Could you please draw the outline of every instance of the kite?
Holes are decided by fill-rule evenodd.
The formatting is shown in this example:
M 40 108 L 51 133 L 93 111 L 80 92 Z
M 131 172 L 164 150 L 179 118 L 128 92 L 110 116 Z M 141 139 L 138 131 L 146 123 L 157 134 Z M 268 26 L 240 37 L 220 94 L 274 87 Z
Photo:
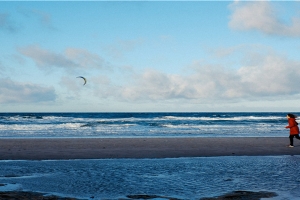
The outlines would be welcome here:
M 82 78 L 84 80 L 84 84 L 83 84 L 84 86 L 87 82 L 86 78 L 81 76 L 76 77 L 78 78 Z

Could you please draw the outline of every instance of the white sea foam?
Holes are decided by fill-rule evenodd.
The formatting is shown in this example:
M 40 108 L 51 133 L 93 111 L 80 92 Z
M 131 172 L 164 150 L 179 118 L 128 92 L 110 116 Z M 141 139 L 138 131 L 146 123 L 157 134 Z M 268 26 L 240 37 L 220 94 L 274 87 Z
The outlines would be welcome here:
M 269 116 L 248 116 L 230 117 L 216 117 L 218 116 L 210 117 L 184 117 L 170 116 L 166 116 L 161 119 L 170 120 L 186 120 L 203 121 L 239 121 L 256 120 L 281 120 L 286 119 L 285 117 Z M 157 118 L 157 120 L 159 119 L 161 118 Z
M 243 113 L 222 113 L 218 114 L 210 113 L 106 113 L 64 113 L 28 114 L 4 114 L 0 115 L 0 137 L 107 137 L 111 134 L 112 137 L 158 137 L 162 136 L 167 137 L 183 137 L 188 135 L 193 136 L 211 136 L 215 137 L 222 136 L 260 136 L 264 135 L 269 136 L 280 136 L 284 135 L 287 121 L 284 114 L 279 113 L 275 114 Z

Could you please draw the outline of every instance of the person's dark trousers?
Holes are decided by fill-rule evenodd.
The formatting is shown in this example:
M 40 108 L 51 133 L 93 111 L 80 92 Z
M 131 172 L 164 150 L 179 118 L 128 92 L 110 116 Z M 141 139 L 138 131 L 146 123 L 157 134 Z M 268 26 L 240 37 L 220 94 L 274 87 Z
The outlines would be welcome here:
M 291 135 L 289 136 L 290 140 L 290 145 L 293 146 L 293 138 L 295 137 L 300 140 L 299 134 L 295 135 Z

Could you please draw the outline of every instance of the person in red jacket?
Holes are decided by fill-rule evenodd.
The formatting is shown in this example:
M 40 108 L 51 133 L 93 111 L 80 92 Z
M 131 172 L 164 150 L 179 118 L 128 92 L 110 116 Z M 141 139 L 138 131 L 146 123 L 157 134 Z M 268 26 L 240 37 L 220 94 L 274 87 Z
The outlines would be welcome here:
M 293 138 L 295 137 L 300 140 L 299 134 L 299 130 L 298 123 L 296 121 L 297 116 L 293 114 L 289 114 L 291 113 L 287 114 L 288 123 L 289 125 L 284 128 L 288 128 L 290 129 L 290 133 L 289 140 L 290 138 L 290 143 L 289 147 L 294 147 L 293 144 Z

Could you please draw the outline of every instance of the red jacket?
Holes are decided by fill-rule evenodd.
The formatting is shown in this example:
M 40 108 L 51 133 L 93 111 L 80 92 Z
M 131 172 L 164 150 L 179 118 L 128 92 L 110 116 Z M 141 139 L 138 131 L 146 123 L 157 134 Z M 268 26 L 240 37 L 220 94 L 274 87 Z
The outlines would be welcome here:
M 285 127 L 287 128 L 290 128 L 290 135 L 295 135 L 299 134 L 299 129 L 298 124 L 295 119 L 296 118 L 288 118 L 288 121 L 289 125 Z

